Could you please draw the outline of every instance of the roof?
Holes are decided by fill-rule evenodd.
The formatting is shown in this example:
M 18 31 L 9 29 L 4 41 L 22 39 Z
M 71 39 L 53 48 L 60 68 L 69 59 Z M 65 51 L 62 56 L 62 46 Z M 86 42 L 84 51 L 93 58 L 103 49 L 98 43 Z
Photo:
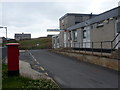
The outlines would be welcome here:
M 95 17 L 85 21 L 81 23 L 79 23 L 75 25 L 68 28 L 66 29 L 68 30 L 72 30 L 77 29 L 81 27 L 83 27 L 87 25 L 90 25 L 101 21 L 114 17 L 118 17 L 116 16 L 120 15 L 120 13 L 118 13 L 120 9 L 120 5 L 119 7 L 114 8 L 110 10 L 100 14 L 99 15 Z
M 64 19 L 66 16 L 92 16 L 90 15 L 94 16 L 97 16 L 97 14 L 94 14 L 90 13 L 92 14 L 87 14 L 75 13 L 68 13 L 66 14 L 59 19 L 60 20 Z

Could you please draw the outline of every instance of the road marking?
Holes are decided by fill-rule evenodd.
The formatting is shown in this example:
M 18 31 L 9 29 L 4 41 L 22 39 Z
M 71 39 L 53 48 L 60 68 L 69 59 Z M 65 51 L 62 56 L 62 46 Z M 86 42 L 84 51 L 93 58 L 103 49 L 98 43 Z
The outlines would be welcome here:
M 40 66 L 40 68 L 43 72 L 44 71 L 46 70 L 44 68 Z
M 33 55 L 32 56 L 31 52 L 27 50 L 30 54 L 36 63 L 39 64 L 39 62 L 37 62 L 37 61 Z
M 39 62 L 36 63 L 39 64 Z
M 35 58 L 30 51 L 27 50 L 30 54 L 36 63 L 39 64 L 39 63 Z M 43 72 L 44 71 L 46 70 L 44 68 L 40 66 L 40 68 Z M 48 73 L 44 73 L 44 74 L 48 76 Z
M 44 73 L 44 74 L 48 76 L 48 73 Z

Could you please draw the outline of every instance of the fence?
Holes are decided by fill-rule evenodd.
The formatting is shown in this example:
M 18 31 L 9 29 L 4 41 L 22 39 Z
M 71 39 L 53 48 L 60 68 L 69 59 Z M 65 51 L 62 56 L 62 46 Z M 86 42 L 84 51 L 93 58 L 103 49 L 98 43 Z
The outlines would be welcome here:
M 102 56 L 103 53 L 112 53 L 110 52 L 115 51 L 116 46 L 120 43 L 120 40 L 116 45 L 115 42 L 111 41 L 103 41 L 101 42 L 84 42 L 80 43 L 76 42 L 70 43 L 64 43 L 62 48 L 73 49 L 73 50 L 86 51 L 84 52 L 88 51 L 92 51 L 92 53 L 96 52 L 100 52 Z M 60 45 L 61 44 L 56 44 L 56 47 L 59 47 Z
M 92 51 L 92 53 L 95 52 L 101 52 L 101 54 L 104 53 L 110 53 L 115 50 L 118 45 L 119 48 L 120 44 L 120 40 L 118 40 L 117 44 L 116 41 L 117 39 L 120 35 L 120 33 L 118 33 L 112 41 L 108 41 L 94 42 L 81 42 L 83 43 L 74 42 L 70 43 L 72 42 L 64 43 L 62 44 L 58 43 L 54 45 L 54 48 L 67 48 L 77 50 L 81 51 L 79 50 L 84 50 L 85 52 L 88 51 Z

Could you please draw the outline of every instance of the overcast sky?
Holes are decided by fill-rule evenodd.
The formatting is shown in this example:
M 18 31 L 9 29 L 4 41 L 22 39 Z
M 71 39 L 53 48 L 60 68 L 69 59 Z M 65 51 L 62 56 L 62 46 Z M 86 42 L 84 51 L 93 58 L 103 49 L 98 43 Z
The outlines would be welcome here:
M 47 34 L 51 34 L 49 31 L 49 33 L 45 30 L 52 28 L 59 28 L 59 18 L 63 16 L 64 14 L 69 13 L 81 13 L 90 14 L 91 12 L 94 14 L 98 14 L 104 12 L 113 8 L 117 7 L 118 5 L 119 0 L 78 0 L 80 1 L 73 0 L 69 1 L 65 0 L 61 2 L 55 1 L 57 2 L 53 1 L 47 2 L 49 1 L 43 2 L 1 2 L 0 5 L 0 26 L 7 26 L 8 28 L 8 37 L 10 38 L 14 38 L 14 34 L 17 33 L 23 33 L 21 32 L 27 33 L 31 33 L 33 39 L 34 38 L 40 37 L 47 36 Z M 5 31 L 4 29 L 0 29 L 0 37 L 3 36 L 5 36 Z

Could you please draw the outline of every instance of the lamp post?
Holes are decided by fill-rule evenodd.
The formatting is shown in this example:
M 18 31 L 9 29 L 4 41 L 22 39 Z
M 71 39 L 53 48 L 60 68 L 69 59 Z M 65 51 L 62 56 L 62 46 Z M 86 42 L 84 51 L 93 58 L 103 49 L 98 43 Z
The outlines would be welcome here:
M 0 27 L 1 28 L 5 28 L 6 32 L 6 44 L 7 42 L 7 27 Z

